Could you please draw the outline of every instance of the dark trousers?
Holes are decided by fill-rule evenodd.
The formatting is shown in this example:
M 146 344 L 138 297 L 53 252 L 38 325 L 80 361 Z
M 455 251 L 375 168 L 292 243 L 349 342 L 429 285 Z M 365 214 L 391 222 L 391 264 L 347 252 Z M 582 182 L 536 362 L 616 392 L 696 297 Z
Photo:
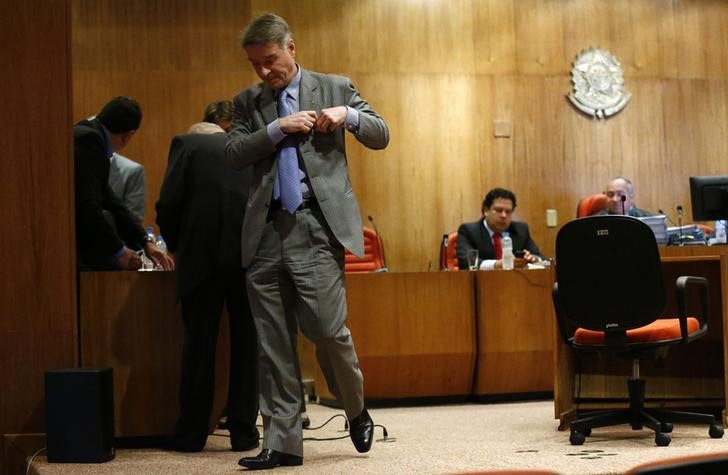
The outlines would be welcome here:
M 182 315 L 185 326 L 185 335 L 181 369 L 180 400 L 180 416 L 175 427 L 175 434 L 186 439 L 197 438 L 204 445 L 208 432 L 214 393 L 214 383 L 216 346 L 223 304 L 228 308 L 230 334 L 230 355 L 227 418 L 228 427 L 233 437 L 255 437 L 259 434 L 255 424 L 258 410 L 257 370 L 258 366 L 257 337 L 250 310 L 244 283 L 244 270 L 239 269 L 222 272 L 182 298 Z

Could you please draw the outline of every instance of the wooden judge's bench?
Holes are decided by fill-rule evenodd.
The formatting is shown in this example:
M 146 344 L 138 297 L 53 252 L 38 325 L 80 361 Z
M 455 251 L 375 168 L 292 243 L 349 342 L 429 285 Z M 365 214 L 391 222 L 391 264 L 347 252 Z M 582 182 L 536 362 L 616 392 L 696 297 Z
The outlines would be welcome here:
M 389 401 L 413 398 L 494 397 L 516 394 L 549 394 L 553 387 L 553 313 L 550 301 L 551 269 L 541 270 L 351 274 L 347 276 L 348 324 L 351 329 L 365 380 L 365 395 L 368 401 Z M 80 320 L 81 362 L 84 367 L 111 366 L 114 370 L 114 396 L 116 435 L 120 437 L 154 436 L 171 432 L 178 410 L 179 359 L 181 354 L 183 328 L 174 294 L 174 274 L 170 272 L 94 272 L 80 274 Z M 214 419 L 225 403 L 228 333 L 223 319 L 218 349 Z M 301 337 L 299 348 L 303 378 L 315 380 L 315 391 L 324 399 L 331 397 L 316 364 L 312 345 Z
M 370 403 L 415 399 L 436 401 L 440 399 L 486 400 L 554 394 L 555 416 L 564 426 L 578 408 L 614 407 L 626 404 L 626 379 L 630 372 L 629 361 L 608 361 L 574 354 L 558 337 L 550 292 L 555 276 L 552 268 L 536 270 L 351 274 L 347 276 L 348 324 L 352 332 L 365 382 L 365 396 Z M 114 398 L 117 437 L 162 435 L 171 431 L 178 411 L 179 360 L 182 346 L 183 327 L 174 293 L 173 272 L 96 272 L 79 274 L 81 366 L 114 368 Z M 677 275 L 702 275 L 710 280 L 711 311 L 708 335 L 688 345 L 673 347 L 662 368 L 645 362 L 641 369 L 647 381 L 647 396 L 650 405 L 679 406 L 712 406 L 722 408 L 725 423 L 726 393 L 726 356 L 728 297 L 728 246 L 704 247 L 663 247 L 661 251 L 669 297 Z M 312 345 L 302 338 L 299 347 L 303 379 L 314 379 L 316 393 L 325 401 L 333 399 L 317 366 Z M 227 325 L 223 319 L 218 347 L 215 406 L 210 427 L 226 401 Z M 675 310 L 674 302 L 669 303 L 668 313 Z

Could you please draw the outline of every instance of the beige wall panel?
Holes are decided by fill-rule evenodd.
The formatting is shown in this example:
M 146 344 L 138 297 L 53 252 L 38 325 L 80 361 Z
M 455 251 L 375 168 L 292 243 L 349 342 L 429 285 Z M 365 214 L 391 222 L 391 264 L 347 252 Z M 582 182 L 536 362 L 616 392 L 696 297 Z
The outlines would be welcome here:
M 342 54 L 351 56 L 350 67 L 352 71 L 389 71 L 405 73 L 433 73 L 450 74 L 467 73 L 471 71 L 474 63 L 473 36 L 474 32 L 472 0 L 395 1 L 387 0 L 348 2 L 344 19 L 348 28 L 348 50 Z
M 75 260 L 70 120 L 70 21 L 68 4 L 62 0 L 4 1 L 0 24 L 0 100 L 5 111 L 0 116 L 0 162 L 2 181 L 0 188 L 0 283 L 0 434 L 42 432 L 45 426 L 43 402 L 43 374 L 47 368 L 74 366 L 77 354 L 76 337 Z M 0 452 L 0 473 L 5 473 L 6 457 L 17 457 L 17 450 Z

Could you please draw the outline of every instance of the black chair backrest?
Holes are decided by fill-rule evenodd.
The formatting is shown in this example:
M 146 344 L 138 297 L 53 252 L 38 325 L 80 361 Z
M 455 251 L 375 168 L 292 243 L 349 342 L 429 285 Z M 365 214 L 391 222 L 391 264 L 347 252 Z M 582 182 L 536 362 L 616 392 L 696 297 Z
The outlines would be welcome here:
M 648 225 L 635 218 L 624 216 L 591 216 L 566 223 L 556 235 L 556 278 L 558 285 L 558 295 L 561 314 L 579 327 L 602 331 L 623 331 L 644 326 L 659 318 L 665 307 L 665 291 L 660 257 L 654 233 Z

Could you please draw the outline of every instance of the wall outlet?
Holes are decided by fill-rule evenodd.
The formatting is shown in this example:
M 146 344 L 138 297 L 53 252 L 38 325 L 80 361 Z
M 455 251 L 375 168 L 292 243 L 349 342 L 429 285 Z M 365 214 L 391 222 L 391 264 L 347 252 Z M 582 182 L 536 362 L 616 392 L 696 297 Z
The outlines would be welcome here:
M 546 212 L 546 221 L 547 227 L 548 227 L 552 228 L 557 226 L 558 219 L 557 216 L 557 211 L 554 209 L 547 209 Z

